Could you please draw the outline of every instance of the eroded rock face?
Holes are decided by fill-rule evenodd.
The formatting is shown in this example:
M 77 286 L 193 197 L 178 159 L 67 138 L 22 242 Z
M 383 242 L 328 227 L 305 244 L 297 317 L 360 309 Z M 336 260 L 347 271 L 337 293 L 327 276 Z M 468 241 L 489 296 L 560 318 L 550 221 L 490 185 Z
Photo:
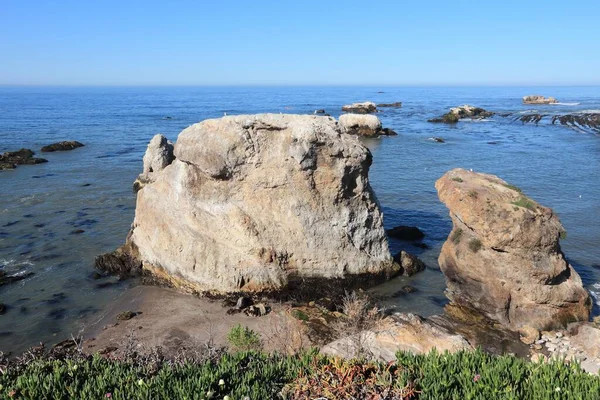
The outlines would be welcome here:
M 154 181 L 156 173 L 160 172 L 167 166 L 171 164 L 175 158 L 173 153 L 174 149 L 174 145 L 161 134 L 158 134 L 153 137 L 149 143 L 145 154 L 143 158 L 143 172 L 138 177 L 134 183 L 134 191 L 138 191 L 145 185 Z
M 177 286 L 191 290 L 223 292 L 279 289 L 294 281 L 306 278 L 342 278 L 364 274 L 390 276 L 399 271 L 392 261 L 382 222 L 382 215 L 367 178 L 372 155 L 356 138 L 345 134 L 333 118 L 305 115 L 264 114 L 235 116 L 202 121 L 181 132 L 174 149 L 175 160 L 160 171 L 152 170 L 156 180 L 145 185 L 137 194 L 136 216 L 127 243 L 134 246 L 145 269 Z
M 343 338 L 328 344 L 321 349 L 322 353 L 344 358 L 354 358 L 365 354 L 372 359 L 389 362 L 397 360 L 395 355 L 397 351 L 406 351 L 416 354 L 426 354 L 435 348 L 440 352 L 448 351 L 453 352 L 472 348 L 469 344 L 461 335 L 455 334 L 432 322 L 413 314 L 396 313 L 392 316 L 385 318 L 377 329 L 363 332 L 356 336 Z
M 377 112 L 377 107 L 375 103 L 371 102 L 364 102 L 362 103 L 354 103 L 349 105 L 345 105 L 342 107 L 342 111 L 358 114 L 366 114 L 373 113 Z
M 439 256 L 439 263 L 448 283 L 447 295 L 453 304 L 480 312 L 488 318 L 499 322 L 513 330 L 519 330 L 528 326 L 541 330 L 564 326 L 567 322 L 588 320 L 591 302 L 578 274 L 566 261 L 560 249 L 559 238 L 564 232 L 562 225 L 551 209 L 542 206 L 522 194 L 519 189 L 492 175 L 471 172 L 461 169 L 455 169 L 447 173 L 435 183 L 439 197 L 449 209 L 453 224 L 453 229 Z
M 547 98 L 543 96 L 539 95 L 530 95 L 528 96 L 524 96 L 523 99 L 523 103 L 526 104 L 553 104 L 558 103 L 558 100 L 553 97 L 549 97 Z

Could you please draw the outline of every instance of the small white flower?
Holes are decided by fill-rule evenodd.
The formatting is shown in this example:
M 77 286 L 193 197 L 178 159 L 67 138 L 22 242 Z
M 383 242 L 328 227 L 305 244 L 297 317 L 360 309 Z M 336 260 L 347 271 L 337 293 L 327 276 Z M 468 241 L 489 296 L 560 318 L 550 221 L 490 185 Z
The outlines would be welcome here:
M 225 381 L 222 379 L 220 379 L 218 384 L 220 385 L 218 386 L 223 386 L 225 385 Z
M 224 396 L 223 400 L 231 400 L 231 398 L 227 395 L 225 396 Z
M 78 365 L 76 364 L 72 366 L 72 370 L 77 370 L 78 369 Z
M 214 393 L 214 391 L 208 391 L 206 394 L 207 398 L 209 399 L 213 397 Z
M 556 387 L 555 390 L 555 392 L 561 392 L 561 388 L 560 387 Z
M 141 386 L 144 384 L 143 379 L 140 378 L 137 382 L 138 385 Z

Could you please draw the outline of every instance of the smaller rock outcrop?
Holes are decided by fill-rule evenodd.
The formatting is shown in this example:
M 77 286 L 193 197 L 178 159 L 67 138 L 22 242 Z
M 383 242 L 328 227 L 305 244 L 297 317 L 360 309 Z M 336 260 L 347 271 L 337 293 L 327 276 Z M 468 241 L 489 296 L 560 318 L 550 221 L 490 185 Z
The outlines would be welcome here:
M 402 102 L 396 102 L 392 103 L 383 103 L 377 104 L 377 107 L 384 108 L 398 108 L 402 107 Z
M 349 105 L 345 105 L 342 107 L 342 111 L 357 114 L 366 114 L 373 113 L 377 112 L 377 107 L 375 103 L 371 102 L 364 102 L 362 103 L 354 103 Z
M 174 153 L 174 145 L 161 134 L 158 134 L 153 137 L 149 143 L 145 154 L 143 158 L 143 172 L 138 177 L 134 183 L 134 191 L 137 192 L 146 185 L 153 182 L 155 178 L 155 174 L 161 171 L 173 162 L 175 158 Z
M 353 135 L 370 137 L 384 135 L 391 136 L 398 134 L 389 128 L 383 128 L 380 119 L 373 115 L 355 114 L 345 114 L 340 116 L 339 121 L 340 126 L 349 134 Z
M 35 164 L 46 163 L 48 160 L 42 158 L 38 158 L 32 157 L 36 154 L 32 150 L 23 148 L 23 149 L 17 151 L 11 152 L 6 152 L 0 155 L 0 170 L 10 169 L 14 169 L 18 165 L 31 165 Z
M 436 182 L 439 198 L 449 209 L 454 228 L 443 246 L 439 258 L 439 265 L 446 278 L 448 288 L 446 294 L 452 304 L 475 311 L 515 331 L 528 327 L 543 330 L 558 328 L 570 322 L 587 320 L 590 312 L 591 300 L 578 274 L 566 260 L 560 248 L 559 238 L 566 233 L 558 218 L 551 209 L 540 205 L 523 194 L 519 189 L 492 175 L 471 172 L 461 169 L 453 169 Z
M 62 141 L 60 142 L 55 143 L 42 147 L 40 151 L 44 152 L 67 151 L 82 147 L 85 145 L 77 141 Z
M 530 95 L 528 96 L 524 96 L 523 99 L 523 103 L 526 104 L 554 104 L 558 103 L 558 100 L 553 97 L 549 97 L 547 98 L 543 96 L 539 95 Z
M 384 319 L 376 329 L 362 332 L 353 336 L 339 339 L 326 345 L 321 349 L 321 353 L 344 358 L 354 358 L 365 354 L 372 359 L 389 362 L 396 360 L 395 354 L 399 351 L 406 351 L 416 354 L 426 354 L 435 348 L 440 352 L 448 351 L 453 352 L 472 348 L 466 340 L 460 335 L 454 334 L 442 327 L 415 314 L 397 313 Z
M 391 229 L 386 230 L 388 237 L 400 240 L 407 241 L 419 241 L 423 239 L 426 235 L 417 227 L 410 226 L 406 226 L 400 225 L 402 226 L 397 226 Z
M 449 112 L 441 116 L 441 117 L 428 120 L 428 122 L 437 123 L 443 123 L 452 124 L 457 122 L 462 119 L 482 119 L 490 117 L 495 114 L 482 108 L 468 105 L 465 105 L 457 107 L 451 108 Z
M 394 256 L 394 261 L 401 266 L 400 274 L 407 276 L 411 276 L 419 272 L 423 271 L 426 267 L 424 263 L 417 257 L 411 254 L 404 251 L 402 251 Z

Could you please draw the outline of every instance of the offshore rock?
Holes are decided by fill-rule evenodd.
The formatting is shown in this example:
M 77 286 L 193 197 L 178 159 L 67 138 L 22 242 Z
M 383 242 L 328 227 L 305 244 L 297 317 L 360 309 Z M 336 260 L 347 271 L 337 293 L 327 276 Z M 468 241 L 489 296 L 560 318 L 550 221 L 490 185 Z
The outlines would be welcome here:
M 426 267 L 424 263 L 417 257 L 403 250 L 394 256 L 394 261 L 400 265 L 401 267 L 400 273 L 405 276 L 411 276 L 419 272 L 423 271 Z
M 357 114 L 366 114 L 373 113 L 377 112 L 377 107 L 375 103 L 371 102 L 364 102 L 362 103 L 354 103 L 349 105 L 345 105 L 342 107 L 342 111 Z
M 77 141 L 62 141 L 60 142 L 55 143 L 42 147 L 41 150 L 43 152 L 68 151 L 71 150 L 84 146 L 85 145 Z
M 473 119 L 483 119 L 494 115 L 494 113 L 486 110 L 482 108 L 468 105 L 465 105 L 457 107 L 451 108 L 449 112 L 441 116 L 441 117 L 428 120 L 428 122 L 437 123 L 442 123 L 453 124 L 458 122 L 459 120 L 468 118 Z
M 380 119 L 374 115 L 352 114 L 344 114 L 339 117 L 339 124 L 347 133 L 353 135 L 369 137 L 386 135 L 391 137 L 398 134 L 392 130 L 387 128 L 383 128 Z
M 435 183 L 440 200 L 449 208 L 454 228 L 443 246 L 439 259 L 440 268 L 445 275 L 448 288 L 446 293 L 452 304 L 481 313 L 486 317 L 516 331 L 529 327 L 541 330 L 559 328 L 570 322 L 587 320 L 590 312 L 591 300 L 575 270 L 566 261 L 560 249 L 559 238 L 566 233 L 558 218 L 551 209 L 544 207 L 522 194 L 519 189 L 492 175 L 471 172 L 461 169 L 455 169 L 448 172 Z
M 154 181 L 155 179 L 155 174 L 163 170 L 167 166 L 171 164 L 175 158 L 173 153 L 174 149 L 174 145 L 161 134 L 158 134 L 153 137 L 149 143 L 145 154 L 143 158 L 143 172 L 138 177 L 134 183 L 134 191 L 137 192 L 144 186 Z
M 44 163 L 48 162 L 48 160 L 42 158 L 38 158 L 32 157 L 36 154 L 32 150 L 23 148 L 17 151 L 11 152 L 6 152 L 0 155 L 0 170 L 7 169 L 14 169 L 18 165 L 30 165 Z
M 384 108 L 398 108 L 402 107 L 402 102 L 396 102 L 392 103 L 383 103 L 377 104 L 377 107 Z
M 346 278 L 363 276 L 388 278 L 398 272 L 398 266 L 392 261 L 382 222 L 382 214 L 369 184 L 368 171 L 372 161 L 371 153 L 356 138 L 345 134 L 333 118 L 308 115 L 263 114 L 234 116 L 207 120 L 189 127 L 180 133 L 174 149 L 175 160 L 160 171 L 153 170 L 154 181 L 145 185 L 138 193 L 135 218 L 127 244 L 134 248 L 143 267 L 157 278 L 187 291 L 212 292 L 261 291 L 280 289 L 305 279 Z
M 537 95 L 530 95 L 528 96 L 524 96 L 523 99 L 523 103 L 526 104 L 553 104 L 558 103 L 558 100 L 553 97 L 549 97 L 547 98 L 543 96 Z

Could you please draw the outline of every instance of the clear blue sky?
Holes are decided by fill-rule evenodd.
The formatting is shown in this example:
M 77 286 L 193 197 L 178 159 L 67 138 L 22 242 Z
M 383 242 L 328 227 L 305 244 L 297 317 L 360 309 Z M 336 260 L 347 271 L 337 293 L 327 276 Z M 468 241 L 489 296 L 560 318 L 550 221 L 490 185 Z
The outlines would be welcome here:
M 580 1 L 426 1 L 379 0 L 371 1 L 305 1 L 249 1 L 61 0 L 0 0 L 0 84 L 136 85 L 337 84 L 482 85 L 573 85 L 600 84 L 600 0 Z

